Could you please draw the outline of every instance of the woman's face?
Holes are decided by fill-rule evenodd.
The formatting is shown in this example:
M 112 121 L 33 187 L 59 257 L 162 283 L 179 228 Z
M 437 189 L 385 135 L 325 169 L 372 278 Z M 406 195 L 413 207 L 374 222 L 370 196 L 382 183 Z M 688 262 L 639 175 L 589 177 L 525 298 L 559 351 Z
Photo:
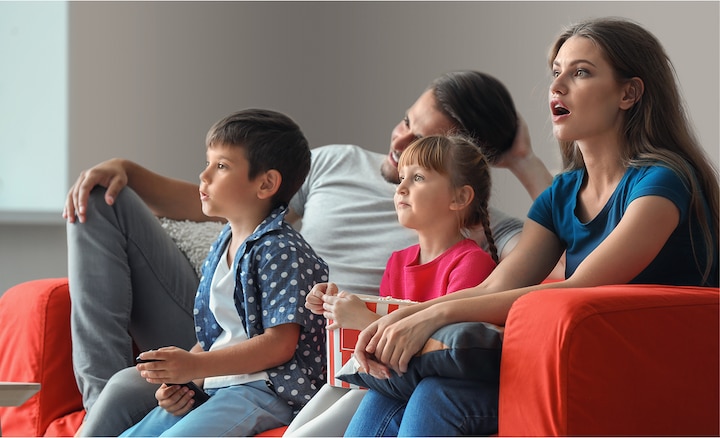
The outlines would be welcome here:
M 626 101 L 627 87 L 617 80 L 613 69 L 599 46 L 589 39 L 584 37 L 574 36 L 567 40 L 560 48 L 553 62 L 552 73 L 554 79 L 549 90 L 549 101 L 554 135 L 558 140 L 579 142 L 611 139 L 615 142 L 621 133 L 624 109 L 627 109 Z

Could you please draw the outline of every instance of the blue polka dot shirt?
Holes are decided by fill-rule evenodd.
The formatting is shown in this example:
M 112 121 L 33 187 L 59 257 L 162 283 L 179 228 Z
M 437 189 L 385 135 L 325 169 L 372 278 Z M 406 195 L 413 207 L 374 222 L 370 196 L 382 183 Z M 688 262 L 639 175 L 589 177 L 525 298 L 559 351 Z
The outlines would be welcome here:
M 236 269 L 235 292 L 235 306 L 242 320 L 249 338 L 263 333 L 266 328 L 288 323 L 295 323 L 301 326 L 300 336 L 293 358 L 283 365 L 266 370 L 276 393 L 297 411 L 310 399 L 325 382 L 326 349 L 325 340 L 325 319 L 321 316 L 315 315 L 304 307 L 305 297 L 316 283 L 328 281 L 329 268 L 296 230 L 284 220 L 287 210 L 284 206 L 273 211 L 243 243 L 233 259 Z M 195 301 L 194 315 L 198 342 L 207 351 L 222 331 L 209 308 L 210 287 L 215 270 L 231 237 L 230 225 L 226 225 L 211 248 L 202 268 L 202 274 Z

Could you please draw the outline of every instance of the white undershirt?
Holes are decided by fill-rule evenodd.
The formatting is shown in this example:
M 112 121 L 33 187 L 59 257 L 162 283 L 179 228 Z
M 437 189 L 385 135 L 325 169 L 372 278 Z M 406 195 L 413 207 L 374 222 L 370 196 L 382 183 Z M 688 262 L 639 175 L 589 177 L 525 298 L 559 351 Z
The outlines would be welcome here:
M 228 249 L 226 246 L 213 276 L 210 292 L 209 307 L 219 325 L 223 330 L 209 349 L 212 351 L 236 345 L 249 339 L 236 308 L 234 299 L 235 279 L 235 266 L 232 270 L 228 265 L 227 260 Z M 264 371 L 254 373 L 211 377 L 204 379 L 204 388 L 216 388 L 242 384 L 260 380 L 268 380 L 270 376 Z

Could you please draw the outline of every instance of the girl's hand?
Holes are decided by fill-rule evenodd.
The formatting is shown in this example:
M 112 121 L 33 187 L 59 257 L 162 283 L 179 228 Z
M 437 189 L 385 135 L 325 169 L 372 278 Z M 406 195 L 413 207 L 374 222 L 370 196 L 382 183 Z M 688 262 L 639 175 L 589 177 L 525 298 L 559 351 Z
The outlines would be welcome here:
M 189 382 L 199 375 L 200 363 L 199 354 L 189 352 L 177 347 L 163 347 L 159 349 L 143 352 L 140 357 L 144 360 L 155 360 L 151 362 L 138 363 L 136 367 L 140 372 L 141 376 L 146 379 L 149 383 L 160 384 L 179 384 Z
M 158 389 L 155 394 L 159 406 L 166 410 L 169 413 L 176 416 L 180 416 L 185 414 L 191 410 L 194 404 L 192 391 L 188 388 L 184 386 L 162 384 Z
M 336 284 L 329 282 L 327 283 L 319 283 L 315 285 L 307 296 L 306 299 L 305 307 L 310 310 L 313 314 L 322 315 L 324 314 L 323 304 L 324 305 L 323 297 L 327 295 L 336 295 L 338 292 L 338 288 Z
M 327 330 L 333 330 L 337 328 L 346 328 L 362 330 L 379 317 L 374 312 L 370 311 L 362 300 L 355 295 L 342 290 L 336 295 L 327 294 L 322 296 L 323 306 L 323 316 L 328 320 L 332 319 L 333 323 L 327 326 Z

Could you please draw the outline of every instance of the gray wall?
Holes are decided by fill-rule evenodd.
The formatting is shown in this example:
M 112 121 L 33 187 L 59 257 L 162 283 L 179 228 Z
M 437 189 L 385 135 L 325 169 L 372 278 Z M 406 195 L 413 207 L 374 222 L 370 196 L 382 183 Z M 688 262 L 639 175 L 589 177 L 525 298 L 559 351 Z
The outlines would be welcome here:
M 675 64 L 694 124 L 714 163 L 718 162 L 720 2 L 709 2 L 404 2 L 71 2 L 70 7 L 70 178 L 97 162 L 117 156 L 133 159 L 160 173 L 195 181 L 204 163 L 204 135 L 212 123 L 228 113 L 246 107 L 266 107 L 289 113 L 303 128 L 313 146 L 334 143 L 353 143 L 386 153 L 391 130 L 431 79 L 449 70 L 476 69 L 495 75 L 507 85 L 530 128 L 535 150 L 553 172 L 558 169 L 559 158 L 547 112 L 548 71 L 545 54 L 562 26 L 590 16 L 618 15 L 637 20 L 660 38 Z M 42 277 L 66 275 L 65 227 L 58 225 L 0 225 L 0 292 L 18 282 Z M 507 212 L 523 217 L 531 201 L 520 185 L 507 171 L 494 171 L 494 204 Z

